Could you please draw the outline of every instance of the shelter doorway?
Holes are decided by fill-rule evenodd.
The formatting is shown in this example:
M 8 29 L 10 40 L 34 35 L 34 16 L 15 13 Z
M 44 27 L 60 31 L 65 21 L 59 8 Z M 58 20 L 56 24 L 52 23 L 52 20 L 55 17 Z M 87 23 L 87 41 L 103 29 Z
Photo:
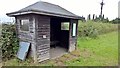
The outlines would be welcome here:
M 61 18 L 57 17 L 51 17 L 50 22 L 50 58 L 54 58 L 52 59 L 59 57 L 68 52 L 69 48 L 68 50 L 69 46 L 69 19 L 62 18 L 60 17 Z M 64 28 L 67 27 L 67 29 Z M 65 24 L 67 25 L 64 25 Z

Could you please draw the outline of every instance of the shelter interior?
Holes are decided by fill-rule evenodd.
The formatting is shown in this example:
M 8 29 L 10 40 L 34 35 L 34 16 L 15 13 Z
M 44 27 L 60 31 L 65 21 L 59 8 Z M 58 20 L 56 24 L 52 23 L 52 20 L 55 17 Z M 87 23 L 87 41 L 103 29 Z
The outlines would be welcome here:
M 50 55 L 54 56 L 51 58 L 55 57 L 56 54 L 60 54 L 61 56 L 62 53 L 66 53 L 68 51 L 69 47 L 69 27 L 70 23 L 69 22 L 70 20 L 66 18 L 58 17 L 51 17 L 50 22 L 50 47 L 52 52 L 50 53 L 54 53 Z M 59 50 L 60 49 L 62 50 Z

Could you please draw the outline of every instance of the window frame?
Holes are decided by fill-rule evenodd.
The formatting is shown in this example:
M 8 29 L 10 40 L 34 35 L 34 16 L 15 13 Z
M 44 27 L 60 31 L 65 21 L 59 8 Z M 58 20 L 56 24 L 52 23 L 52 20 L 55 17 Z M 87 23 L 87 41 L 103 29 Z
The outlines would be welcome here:
M 70 28 L 70 22 L 61 22 L 61 30 L 68 30 L 69 32 Z M 68 23 L 68 28 L 66 29 L 62 29 L 62 24 L 65 24 L 63 23 Z
M 30 28 L 29 23 L 30 25 L 30 20 L 28 19 L 20 19 L 19 21 L 20 27 L 20 31 L 22 32 L 26 32 L 26 33 L 30 32 L 29 26 Z M 22 25 L 20 24 L 22 24 L 22 20 L 24 21 L 25 20 L 29 21 L 28 22 L 28 31 L 22 29 Z

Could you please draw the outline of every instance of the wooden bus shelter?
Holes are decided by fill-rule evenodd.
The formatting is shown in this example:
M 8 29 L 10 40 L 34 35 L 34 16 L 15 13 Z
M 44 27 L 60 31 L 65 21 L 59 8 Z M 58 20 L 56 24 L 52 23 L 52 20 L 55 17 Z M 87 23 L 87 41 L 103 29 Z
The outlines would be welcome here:
M 17 35 L 20 40 L 20 42 L 26 42 L 30 43 L 31 47 L 30 48 L 30 53 L 34 60 L 40 62 L 49 59 L 51 59 L 52 56 L 53 58 L 55 53 L 56 56 L 58 54 L 59 56 L 60 52 L 60 51 L 71 52 L 75 50 L 76 49 L 77 39 L 77 34 L 78 20 L 83 18 L 81 17 L 76 15 L 57 5 L 56 5 L 49 3 L 41 1 L 40 1 L 31 5 L 20 10 L 15 12 L 7 13 L 7 15 L 11 17 L 15 17 L 16 21 L 16 23 Z M 50 51 L 52 50 L 52 52 Z M 52 54 L 50 53 L 54 53 Z M 65 50 L 62 50 L 63 49 Z

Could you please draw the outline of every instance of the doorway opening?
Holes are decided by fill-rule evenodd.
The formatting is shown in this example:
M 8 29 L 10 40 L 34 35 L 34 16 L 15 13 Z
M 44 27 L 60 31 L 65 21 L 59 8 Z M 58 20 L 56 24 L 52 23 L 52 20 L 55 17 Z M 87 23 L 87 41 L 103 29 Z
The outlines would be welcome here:
M 68 52 L 69 46 L 69 19 L 62 18 L 56 17 L 51 17 L 50 24 L 50 58 L 53 59 L 59 57 Z

